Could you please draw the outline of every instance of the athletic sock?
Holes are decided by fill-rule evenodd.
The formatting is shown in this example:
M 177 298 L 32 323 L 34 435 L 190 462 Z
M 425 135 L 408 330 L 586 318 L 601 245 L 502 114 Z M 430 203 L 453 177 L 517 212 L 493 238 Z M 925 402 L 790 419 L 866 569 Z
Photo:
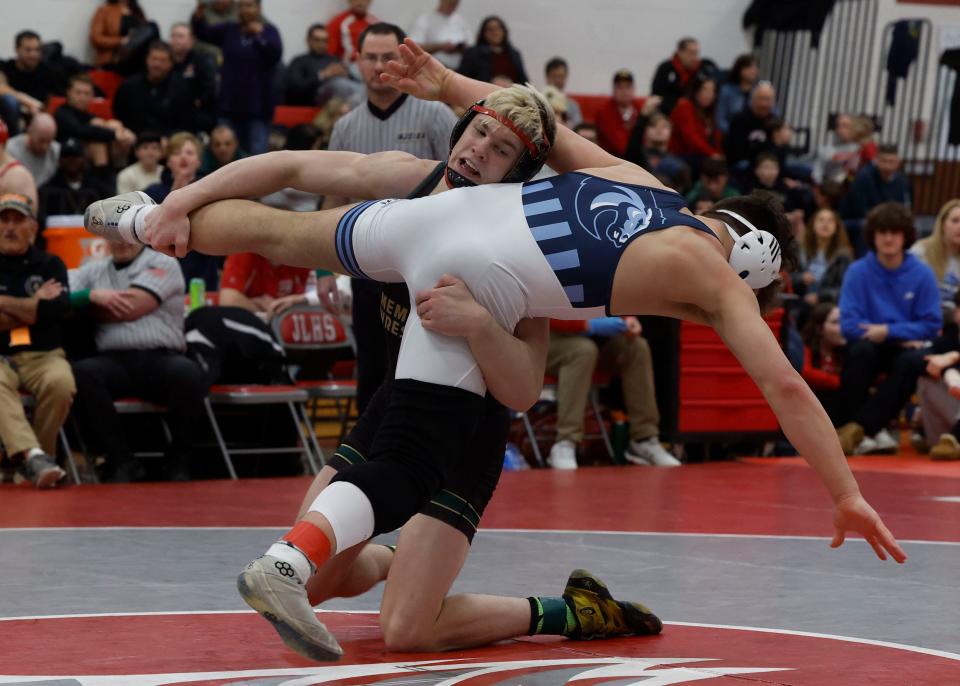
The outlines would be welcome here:
M 153 211 L 159 207 L 158 205 L 149 205 L 145 206 L 140 206 L 132 208 L 127 211 L 133 213 L 133 229 L 134 237 L 142 243 L 146 243 L 142 237 L 144 230 L 144 223 L 147 216 Z
M 570 635 L 577 627 L 576 616 L 563 597 L 528 597 L 531 610 L 531 620 L 528 635 Z
M 281 540 L 274 544 L 266 551 L 266 555 L 269 555 L 289 564 L 294 570 L 299 580 L 304 584 L 309 579 L 313 572 L 314 568 L 310 561 L 303 552 L 293 545 Z

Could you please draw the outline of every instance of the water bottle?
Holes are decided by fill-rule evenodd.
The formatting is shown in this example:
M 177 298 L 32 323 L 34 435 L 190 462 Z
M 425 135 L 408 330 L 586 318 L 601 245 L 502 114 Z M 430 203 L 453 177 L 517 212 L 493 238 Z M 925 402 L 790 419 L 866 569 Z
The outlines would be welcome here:
M 205 281 L 201 278 L 193 277 L 189 283 L 189 308 L 191 312 L 205 305 Z
M 529 469 L 529 465 L 516 444 L 511 442 L 506 444 L 503 466 L 504 471 L 517 471 Z
M 611 413 L 612 424 L 611 429 L 611 441 L 614 453 L 614 463 L 620 465 L 626 464 L 625 454 L 629 441 L 629 424 L 627 416 L 623 412 L 614 410 Z

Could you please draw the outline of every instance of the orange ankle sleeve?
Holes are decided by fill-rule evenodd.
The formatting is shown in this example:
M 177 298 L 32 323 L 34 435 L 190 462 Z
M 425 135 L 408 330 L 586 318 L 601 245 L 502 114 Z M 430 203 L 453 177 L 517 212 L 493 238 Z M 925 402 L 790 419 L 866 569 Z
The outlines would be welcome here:
M 331 542 L 320 528 L 306 521 L 300 521 L 281 539 L 296 547 L 317 567 L 322 566 L 331 556 Z

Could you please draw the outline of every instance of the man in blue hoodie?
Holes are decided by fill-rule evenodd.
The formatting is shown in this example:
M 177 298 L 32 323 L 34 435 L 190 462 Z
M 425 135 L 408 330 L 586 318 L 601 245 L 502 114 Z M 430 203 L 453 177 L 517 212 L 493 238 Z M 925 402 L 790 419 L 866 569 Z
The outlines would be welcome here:
M 931 269 L 907 251 L 917 236 L 910 210 L 900 203 L 888 202 L 876 206 L 866 217 L 865 237 L 871 248 L 867 255 L 851 264 L 845 276 L 840 297 L 841 329 L 849 343 L 841 379 L 841 388 L 846 398 L 844 405 L 850 413 L 850 420 L 837 431 L 845 454 L 893 451 L 899 446 L 884 428 L 899 412 L 915 389 L 918 377 L 926 366 L 927 344 L 938 335 L 942 320 L 936 277 Z M 869 397 L 869 388 L 881 371 L 887 374 L 874 395 Z

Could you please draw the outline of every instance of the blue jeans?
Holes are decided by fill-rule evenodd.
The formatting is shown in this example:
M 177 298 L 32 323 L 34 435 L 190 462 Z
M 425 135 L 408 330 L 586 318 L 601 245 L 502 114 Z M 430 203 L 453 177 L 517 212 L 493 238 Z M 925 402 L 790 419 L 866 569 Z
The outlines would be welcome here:
M 272 121 L 245 117 L 236 117 L 222 116 L 218 123 L 230 126 L 236 134 L 241 149 L 251 155 L 260 154 L 268 151 L 269 145 L 269 137 Z
M 6 125 L 9 131 L 11 137 L 20 133 L 20 111 L 19 104 L 15 97 L 11 94 L 0 95 L 0 117 Z

